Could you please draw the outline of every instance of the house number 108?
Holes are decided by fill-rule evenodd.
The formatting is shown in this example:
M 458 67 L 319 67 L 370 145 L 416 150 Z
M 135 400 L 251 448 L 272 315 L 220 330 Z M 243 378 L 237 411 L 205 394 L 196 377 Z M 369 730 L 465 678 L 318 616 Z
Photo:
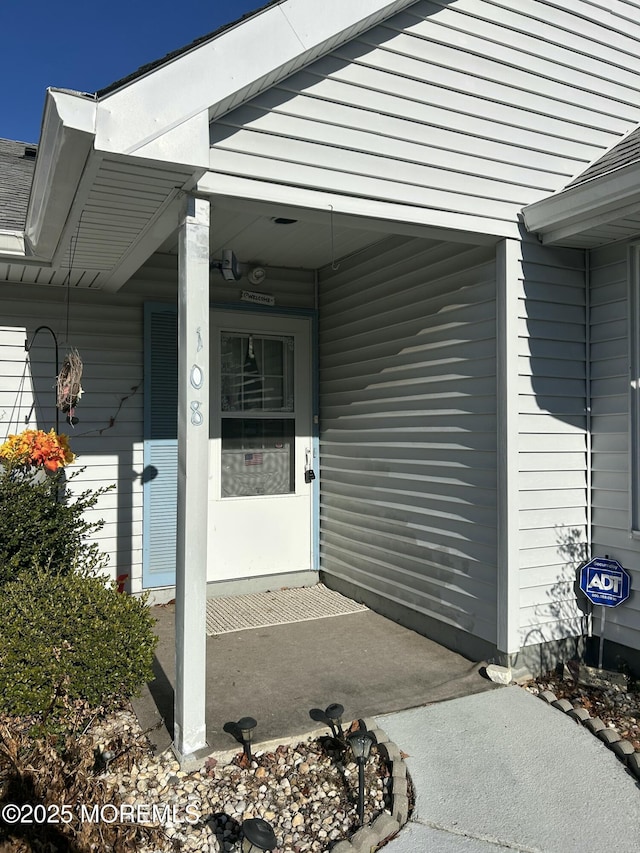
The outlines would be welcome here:
M 194 389 L 199 390 L 202 388 L 204 380 L 204 375 L 202 370 L 198 365 L 194 364 L 191 369 L 190 376 L 190 383 Z M 191 423 L 195 426 L 201 426 L 204 420 L 202 412 L 200 410 L 201 403 L 198 401 L 190 401 L 191 417 Z

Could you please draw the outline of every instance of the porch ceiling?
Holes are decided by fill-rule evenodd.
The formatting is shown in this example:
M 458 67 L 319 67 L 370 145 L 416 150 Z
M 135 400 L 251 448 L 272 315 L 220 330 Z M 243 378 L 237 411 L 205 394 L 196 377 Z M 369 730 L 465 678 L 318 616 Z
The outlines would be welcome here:
M 61 229 L 53 259 L 48 265 L 38 258 L 0 256 L 0 279 L 23 283 L 75 286 L 116 291 L 121 288 L 154 252 L 178 254 L 177 230 L 184 193 L 192 190 L 211 198 L 211 224 L 210 255 L 212 260 L 221 258 L 223 249 L 231 249 L 246 272 L 252 266 L 313 270 L 327 267 L 384 239 L 393 233 L 480 244 L 494 240 L 488 235 L 473 235 L 406 221 L 391 221 L 364 213 L 372 207 L 363 201 L 363 213 L 335 213 L 326 198 L 310 202 L 304 193 L 300 205 L 274 199 L 243 198 L 240 194 L 215 194 L 215 189 L 202 189 L 198 182 L 202 172 L 191 167 L 93 151 L 88 159 L 65 223 Z
M 177 228 L 182 191 L 192 178 L 192 173 L 107 158 L 95 167 L 91 185 L 85 188 L 83 204 L 75 204 L 62 243 L 66 246 L 50 267 L 25 259 L 0 261 L 0 276 L 6 280 L 26 283 L 77 286 L 95 289 L 118 290 L 155 251 L 176 255 L 178 250 Z M 358 227 L 357 219 L 332 216 L 330 212 L 303 211 L 279 205 L 264 205 L 238 199 L 214 201 L 212 205 L 210 252 L 212 259 L 220 259 L 223 249 L 231 249 L 242 265 L 314 270 L 329 265 L 382 239 L 389 233 L 390 227 Z M 294 220 L 278 224 L 277 219 Z
M 254 207 L 248 201 L 245 205 L 228 207 L 223 204 L 212 204 L 210 254 L 212 260 L 220 259 L 224 249 L 231 249 L 240 263 L 250 266 L 281 267 L 312 270 L 321 268 L 352 254 L 382 239 L 384 235 L 375 230 L 347 226 L 326 212 L 322 214 L 323 222 L 306 212 L 274 205 L 270 207 Z M 160 249 L 162 253 L 177 254 L 177 235 L 173 234 Z

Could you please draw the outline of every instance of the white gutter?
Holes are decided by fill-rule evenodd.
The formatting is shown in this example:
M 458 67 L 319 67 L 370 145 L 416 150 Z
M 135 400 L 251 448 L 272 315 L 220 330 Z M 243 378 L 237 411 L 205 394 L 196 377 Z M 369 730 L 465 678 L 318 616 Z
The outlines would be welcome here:
M 522 211 L 527 231 L 537 233 L 545 244 L 557 243 L 595 227 L 615 221 L 640 210 L 640 164 L 634 163 L 528 205 Z
M 96 103 L 82 94 L 48 88 L 47 93 L 41 134 L 27 214 L 25 233 L 26 248 L 29 254 L 50 262 L 58 248 L 87 161 L 92 151 L 95 134 Z
M 22 257 L 25 253 L 24 233 L 22 231 L 10 230 L 0 230 L 0 260 L 5 260 L 5 255 L 10 259 L 14 257 Z

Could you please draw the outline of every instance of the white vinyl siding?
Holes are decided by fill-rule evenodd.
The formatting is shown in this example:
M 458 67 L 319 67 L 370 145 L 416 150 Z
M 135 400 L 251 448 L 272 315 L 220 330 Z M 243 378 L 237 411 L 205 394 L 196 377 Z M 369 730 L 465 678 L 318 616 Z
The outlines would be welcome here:
M 629 370 L 629 327 L 630 307 L 628 297 L 628 245 L 617 245 L 592 251 L 591 256 L 590 276 L 591 290 L 591 339 L 592 451 L 592 522 L 593 556 L 608 556 L 619 561 L 632 575 L 632 596 L 620 607 L 608 608 L 606 623 L 606 639 L 634 648 L 640 648 L 640 605 L 633 591 L 640 583 L 640 543 L 637 537 L 631 537 L 631 502 L 629 472 L 630 458 L 629 431 L 630 421 Z M 596 632 L 600 621 L 594 620 Z
M 575 603 L 574 583 L 577 569 L 586 551 L 587 534 L 587 451 L 585 301 L 584 252 L 574 250 L 546 249 L 531 241 L 522 243 L 523 268 L 519 286 L 520 299 L 519 380 L 519 461 L 520 641 L 523 646 L 579 635 L 581 631 L 580 612 Z
M 320 390 L 321 567 L 328 575 L 380 596 L 390 605 L 401 604 L 419 618 L 425 615 L 494 644 L 496 617 L 496 438 L 495 249 L 391 237 L 377 251 L 368 250 L 341 264 L 338 272 L 325 271 L 320 278 Z
M 528 0 L 511 10 L 492 0 L 466 0 L 454 3 L 420 1 L 219 119 L 211 126 L 211 169 L 218 172 L 365 197 L 433 211 L 432 224 L 454 226 L 456 214 L 463 229 L 516 236 L 515 221 L 520 208 L 562 187 L 640 119 L 640 71 L 636 62 L 640 44 L 640 27 L 618 16 L 629 8 L 622 0 L 612 2 L 606 25 L 595 25 L 592 5 L 575 2 L 563 10 L 542 0 Z
M 91 521 L 104 520 L 104 527 L 94 536 L 101 550 L 109 556 L 109 573 L 113 576 L 126 574 L 133 579 L 133 589 L 138 590 L 142 551 L 142 428 L 143 406 L 142 383 L 142 301 L 140 296 L 114 295 L 74 287 L 69 295 L 63 287 L 5 284 L 3 288 L 3 325 L 0 335 L 3 344 L 18 337 L 23 346 L 25 328 L 30 341 L 36 327 L 44 324 L 53 328 L 58 338 L 61 364 L 69 345 L 78 348 L 83 364 L 82 386 L 84 391 L 76 411 L 79 422 L 74 429 L 67 424 L 64 413 L 59 415 L 60 431 L 69 435 L 72 448 L 78 458 L 69 471 L 83 469 L 71 483 L 71 491 L 76 493 L 113 484 L 118 488 L 102 496 L 95 508 L 86 514 Z M 27 427 L 49 429 L 55 427 L 55 354 L 51 334 L 41 330 L 35 339 L 26 365 L 24 347 L 12 346 L 11 361 L 2 361 L 2 404 L 0 408 L 0 441 L 8 432 L 15 433 Z M 25 399 L 19 411 L 13 412 L 13 402 L 18 399 L 23 370 L 28 384 L 32 381 L 36 392 L 36 404 L 27 425 L 24 420 L 31 408 Z M 67 298 L 69 299 L 67 340 Z
M 143 303 L 163 301 L 175 305 L 177 289 L 177 258 L 158 254 L 151 258 L 118 294 L 72 286 L 69 293 L 65 287 L 3 283 L 3 312 L 0 330 L 0 442 L 8 432 L 15 433 L 25 428 L 24 417 L 34 408 L 28 426 L 50 429 L 55 426 L 55 357 L 51 334 L 40 331 L 30 353 L 29 365 L 25 365 L 25 331 L 30 341 L 36 326 L 51 325 L 58 338 L 61 364 L 68 345 L 78 348 L 83 362 L 83 395 L 77 408 L 78 424 L 73 430 L 60 413 L 60 430 L 69 434 L 74 452 L 79 456 L 74 468 L 86 467 L 75 481 L 77 490 L 114 484 L 118 488 L 101 497 L 98 505 L 90 514 L 92 519 L 104 519 L 105 525 L 95 538 L 110 558 L 110 573 L 130 575 L 134 592 L 141 589 L 143 550 Z M 314 299 L 313 273 L 306 272 L 270 271 L 269 288 L 281 307 L 312 307 Z M 240 286 L 231 286 L 212 276 L 211 300 L 226 303 L 239 300 Z

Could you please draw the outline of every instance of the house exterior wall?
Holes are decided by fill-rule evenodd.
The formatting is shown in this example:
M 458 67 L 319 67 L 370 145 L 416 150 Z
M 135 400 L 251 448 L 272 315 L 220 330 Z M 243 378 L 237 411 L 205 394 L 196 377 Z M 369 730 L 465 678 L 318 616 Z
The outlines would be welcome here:
M 83 395 L 77 409 L 79 422 L 74 429 L 67 425 L 64 414 L 60 413 L 60 431 L 70 435 L 71 445 L 78 458 L 69 470 L 84 469 L 70 487 L 74 492 L 115 484 L 118 488 L 101 497 L 96 507 L 86 514 L 91 521 L 105 519 L 104 527 L 94 536 L 101 550 L 110 556 L 109 571 L 111 575 L 129 574 L 135 590 L 140 573 L 142 549 L 142 418 L 143 414 L 142 373 L 142 295 L 108 294 L 74 288 L 69 297 L 68 344 L 65 342 L 67 325 L 66 288 L 3 283 L 3 315 L 0 337 L 2 344 L 2 403 L 0 407 L 0 440 L 27 427 L 49 429 L 55 426 L 55 354 L 51 334 L 38 332 L 26 363 L 24 344 L 26 336 L 30 341 L 36 327 L 45 324 L 53 328 L 58 337 L 61 362 L 68 345 L 76 347 L 83 361 Z M 30 413 L 35 396 L 37 407 Z M 28 391 L 20 394 L 21 385 Z
M 83 362 L 83 395 L 77 410 L 80 421 L 73 430 L 60 413 L 60 431 L 68 433 L 78 459 L 71 469 L 86 467 L 76 480 L 78 490 L 115 484 L 118 488 L 101 497 L 89 518 L 105 520 L 104 528 L 95 536 L 102 550 L 109 555 L 111 575 L 128 574 L 133 592 L 141 590 L 143 549 L 143 331 L 144 302 L 176 303 L 177 265 L 175 257 L 155 255 L 143 266 L 121 291 L 112 294 L 94 290 L 46 285 L 3 282 L 3 313 L 0 328 L 0 440 L 25 428 L 25 416 L 31 414 L 28 426 L 49 429 L 55 425 L 54 393 L 55 367 L 53 340 L 47 332 L 39 332 L 30 353 L 29 365 L 25 361 L 24 338 L 31 340 L 35 328 L 43 324 L 53 327 L 60 345 L 60 361 L 65 356 L 68 314 L 68 345 L 78 348 Z M 268 287 L 282 306 L 308 308 L 314 305 L 313 275 L 273 270 Z M 214 274 L 211 289 L 212 302 L 225 303 L 240 299 L 240 287 L 227 285 Z M 31 412 L 35 396 L 37 407 Z
M 321 568 L 329 584 L 350 591 L 387 614 L 468 653 L 483 640 L 493 646 L 496 638 L 496 429 L 495 248 L 390 237 L 382 251 L 366 251 L 342 263 L 337 271 L 326 270 L 320 280 L 320 376 Z
M 592 251 L 590 255 L 590 297 L 592 444 L 592 556 L 608 556 L 619 561 L 632 575 L 632 594 L 629 600 L 617 608 L 607 608 L 606 639 L 640 651 L 640 603 L 634 590 L 640 583 L 640 545 L 637 538 L 631 536 L 630 497 L 630 446 L 629 329 L 630 311 L 628 295 L 629 288 L 628 245 L 620 244 Z M 600 622 L 596 618 L 593 629 L 598 632 Z
M 573 0 L 560 6 L 539 0 L 520 1 L 513 10 L 491 0 L 460 0 L 456 2 L 418 2 L 222 117 L 211 126 L 211 168 L 214 172 L 315 189 L 433 211 L 433 224 L 479 232 L 517 237 L 517 216 L 522 207 L 563 186 L 640 120 L 640 73 L 636 59 L 640 42 L 640 25 L 624 0 L 613 0 L 605 6 Z
M 522 273 L 517 284 L 519 295 L 519 329 L 518 458 L 520 597 L 520 646 L 532 646 L 578 636 L 582 633 L 581 611 L 576 604 L 574 585 L 577 568 L 584 555 L 588 534 L 588 504 L 585 306 L 586 302 L 584 254 L 581 250 L 547 248 L 530 239 L 522 244 Z

